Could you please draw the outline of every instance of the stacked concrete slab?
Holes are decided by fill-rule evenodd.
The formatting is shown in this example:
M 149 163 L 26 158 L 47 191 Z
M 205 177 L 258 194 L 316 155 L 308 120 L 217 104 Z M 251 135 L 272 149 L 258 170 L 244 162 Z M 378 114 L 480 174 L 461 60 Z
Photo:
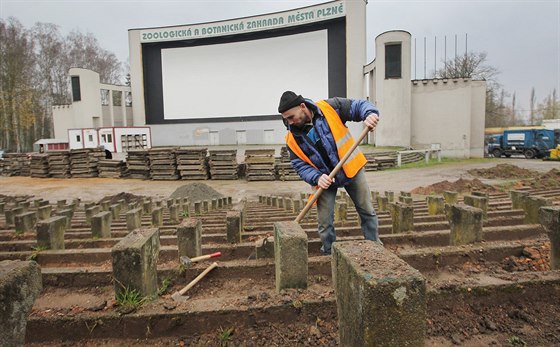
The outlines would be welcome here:
M 364 153 L 368 161 L 365 167 L 365 171 L 375 171 L 393 167 L 396 166 L 396 158 L 394 152 L 372 152 L 368 153 Z
M 211 179 L 216 179 L 231 180 L 238 179 L 239 175 L 238 173 L 237 154 L 237 150 L 209 150 L 209 165 L 210 169 Z
M 146 179 L 150 178 L 150 171 L 148 151 L 146 150 L 130 150 L 127 154 L 127 158 L 126 162 L 127 166 L 127 177 L 131 178 L 140 179 Z
M 18 153 L 5 153 L 4 156 L 4 176 L 24 176 L 24 172 L 23 168 L 25 164 L 26 154 Z
M 275 159 L 274 155 L 275 151 L 274 149 L 248 149 L 245 151 L 246 179 L 249 181 L 271 181 L 275 180 Z
M 69 151 L 65 150 L 66 151 L 51 151 L 47 153 L 47 157 L 49 168 L 49 173 L 50 177 L 59 178 L 67 178 L 71 177 L 70 170 L 70 162 L 69 155 L 70 155 Z
M 37 153 L 31 155 L 31 159 L 30 174 L 31 177 L 41 178 L 45 178 L 49 177 L 49 167 L 47 154 Z
M 96 149 L 87 148 L 89 149 L 74 149 L 70 150 L 70 172 L 73 178 L 85 178 L 98 177 L 98 164 L 99 160 L 105 157 L 104 149 L 94 148 Z
M 179 173 L 177 169 L 175 150 L 176 150 L 176 147 L 153 147 L 148 152 L 150 164 L 150 176 L 152 180 L 179 180 Z
M 186 180 L 205 180 L 209 178 L 207 154 L 207 148 L 198 148 L 194 149 L 182 148 L 176 149 L 177 168 L 179 172 L 181 179 Z
M 289 153 L 288 149 L 285 146 L 281 148 L 280 155 L 280 162 L 276 164 L 276 168 L 279 180 L 286 181 L 291 181 L 302 180 L 299 176 L 295 171 L 292 166 L 290 162 Z
M 99 177 L 112 178 L 120 178 L 126 176 L 126 165 L 124 161 L 118 160 L 109 160 L 103 159 L 99 160 L 98 167 L 99 174 L 98 175 Z

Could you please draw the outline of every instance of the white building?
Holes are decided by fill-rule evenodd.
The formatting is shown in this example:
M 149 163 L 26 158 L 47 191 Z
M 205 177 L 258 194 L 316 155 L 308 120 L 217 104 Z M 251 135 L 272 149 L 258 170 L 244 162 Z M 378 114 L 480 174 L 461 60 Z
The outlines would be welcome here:
M 82 100 L 73 102 L 74 114 L 86 120 L 75 120 L 73 127 L 55 119 L 55 125 L 66 129 L 111 126 L 146 126 L 151 128 L 153 145 L 184 145 L 283 144 L 286 130 L 277 111 L 278 99 L 286 89 L 315 100 L 331 97 L 368 98 L 380 108 L 382 120 L 375 134 L 369 137 L 369 143 L 385 146 L 441 147 L 443 155 L 457 157 L 483 157 L 483 147 L 486 82 L 466 80 L 411 80 L 411 39 L 409 33 L 401 31 L 385 32 L 376 38 L 376 59 L 368 64 L 366 60 L 366 1 L 344 1 L 340 0 L 288 11 L 214 22 L 129 30 L 130 67 L 131 87 L 123 90 L 134 97 L 130 113 L 126 105 L 114 106 L 112 111 L 103 111 L 99 88 L 103 88 L 88 71 L 79 71 L 80 83 L 89 81 L 87 97 L 82 92 Z M 355 136 L 362 130 L 362 123 L 347 123 Z M 61 137 L 56 129 L 55 136 Z

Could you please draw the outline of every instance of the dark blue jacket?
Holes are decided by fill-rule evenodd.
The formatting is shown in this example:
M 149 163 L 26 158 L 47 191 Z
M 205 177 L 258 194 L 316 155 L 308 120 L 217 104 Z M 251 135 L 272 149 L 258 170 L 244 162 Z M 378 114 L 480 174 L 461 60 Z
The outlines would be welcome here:
M 338 154 L 334 139 L 326 119 L 317 105 L 311 100 L 305 99 L 306 106 L 314 112 L 313 123 L 316 131 L 321 140 L 324 147 L 330 163 L 326 163 L 324 158 L 311 142 L 300 128 L 294 126 L 292 127 L 285 122 L 288 130 L 291 131 L 296 141 L 302 150 L 317 168 L 317 169 L 302 160 L 289 149 L 291 163 L 298 175 L 306 182 L 313 186 L 316 186 L 321 175 L 325 174 L 329 175 L 332 170 L 339 162 Z M 362 122 L 371 113 L 379 114 L 378 110 L 371 102 L 364 100 L 340 98 L 336 97 L 325 100 L 327 103 L 332 106 L 339 116 L 344 125 L 348 121 Z M 341 168 L 335 177 L 335 182 L 332 184 L 340 188 L 350 182 L 350 180 Z

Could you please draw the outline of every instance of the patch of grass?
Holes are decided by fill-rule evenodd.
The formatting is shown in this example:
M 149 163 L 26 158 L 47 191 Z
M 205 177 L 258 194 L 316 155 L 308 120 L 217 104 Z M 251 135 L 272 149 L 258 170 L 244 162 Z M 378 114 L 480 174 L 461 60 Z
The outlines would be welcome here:
M 470 159 L 454 158 L 449 158 L 443 157 L 439 163 L 436 159 L 432 159 L 427 163 L 423 160 L 416 162 L 411 163 L 403 164 L 399 167 L 395 166 L 386 170 L 397 170 L 415 168 L 420 168 L 436 166 L 444 165 L 449 164 L 463 164 L 484 163 L 491 162 L 493 158 L 474 158 Z
M 224 347 L 228 345 L 231 340 L 231 338 L 233 334 L 235 329 L 232 327 L 224 329 L 219 333 L 219 336 L 220 346 Z
M 123 290 L 117 293 L 116 299 L 118 306 L 138 308 L 143 305 L 147 300 L 147 298 L 142 296 L 136 289 L 131 289 L 128 287 L 124 287 Z
M 189 212 L 185 210 L 184 210 L 179 213 L 180 217 L 187 218 L 189 217 Z
M 522 339 L 516 336 L 511 336 L 513 337 L 508 338 L 507 342 L 511 345 L 514 346 L 527 346 L 527 343 Z
M 33 252 L 25 259 L 28 261 L 36 261 L 40 252 L 48 249 L 48 247 L 46 246 L 41 246 L 37 245 L 33 247 L 32 248 Z
M 158 296 L 160 296 L 166 293 L 167 290 L 171 284 L 171 279 L 168 277 L 164 277 L 161 282 L 161 286 L 158 289 Z

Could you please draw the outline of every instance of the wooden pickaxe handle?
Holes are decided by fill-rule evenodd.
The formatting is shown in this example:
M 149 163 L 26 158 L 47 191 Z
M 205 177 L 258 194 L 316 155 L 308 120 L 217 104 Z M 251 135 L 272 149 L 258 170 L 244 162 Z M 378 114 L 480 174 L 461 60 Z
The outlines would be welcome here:
M 183 295 L 196 284 L 205 276 L 212 270 L 218 266 L 218 262 L 214 262 L 208 267 L 200 274 L 188 284 L 178 292 L 181 296 Z
M 353 152 L 365 137 L 368 133 L 370 131 L 369 127 L 365 127 L 360 135 L 358 139 L 343 157 L 329 175 L 330 179 L 334 178 L 338 172 Z M 311 199 L 309 199 L 306 205 L 296 218 L 294 222 L 298 223 L 304 218 L 307 213 L 324 190 L 322 188 L 318 188 Z
M 216 252 L 214 253 L 205 255 L 196 257 L 189 259 L 192 261 L 190 262 L 195 262 L 212 258 L 218 257 L 222 255 L 221 252 Z

